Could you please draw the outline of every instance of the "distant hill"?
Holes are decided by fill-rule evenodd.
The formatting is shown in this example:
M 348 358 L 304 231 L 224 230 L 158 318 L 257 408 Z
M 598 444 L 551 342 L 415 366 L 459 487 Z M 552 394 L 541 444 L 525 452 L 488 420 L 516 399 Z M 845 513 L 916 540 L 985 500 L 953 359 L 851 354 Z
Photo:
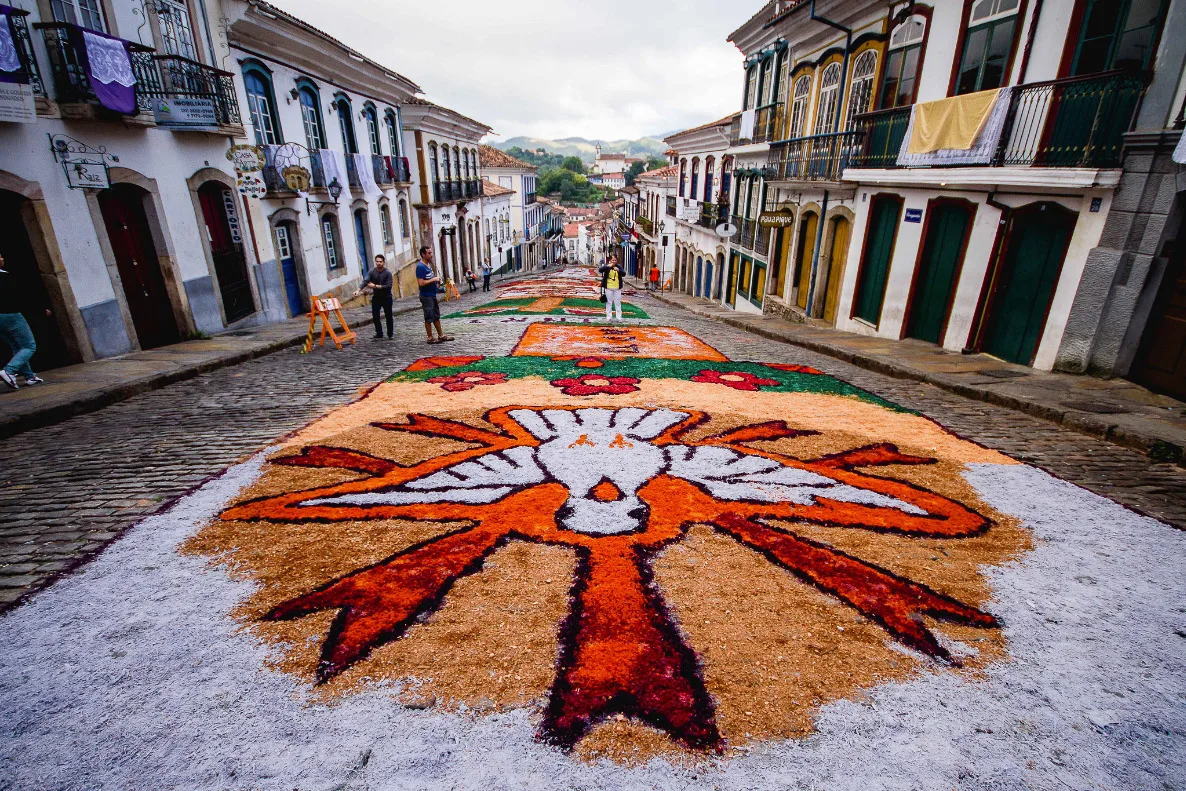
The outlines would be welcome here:
M 588 165 L 594 161 L 597 145 L 601 145 L 605 153 L 624 153 L 629 156 L 644 158 L 648 156 L 661 156 L 668 147 L 661 139 L 646 137 L 635 140 L 602 141 L 575 137 L 553 140 L 520 136 L 497 142 L 490 143 L 494 147 L 505 151 L 515 146 L 527 150 L 545 149 L 549 153 L 565 156 L 577 156 Z

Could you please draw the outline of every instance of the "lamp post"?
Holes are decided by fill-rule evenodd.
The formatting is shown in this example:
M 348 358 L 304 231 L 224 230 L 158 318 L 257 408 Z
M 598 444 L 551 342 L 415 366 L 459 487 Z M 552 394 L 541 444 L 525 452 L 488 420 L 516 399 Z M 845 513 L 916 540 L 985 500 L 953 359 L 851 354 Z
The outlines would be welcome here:
M 336 177 L 328 184 L 328 190 L 329 194 L 332 199 L 332 203 L 324 201 L 311 201 L 306 196 L 306 204 L 307 216 L 312 216 L 312 206 L 326 206 L 330 205 L 337 206 L 343 190 L 342 186 Z

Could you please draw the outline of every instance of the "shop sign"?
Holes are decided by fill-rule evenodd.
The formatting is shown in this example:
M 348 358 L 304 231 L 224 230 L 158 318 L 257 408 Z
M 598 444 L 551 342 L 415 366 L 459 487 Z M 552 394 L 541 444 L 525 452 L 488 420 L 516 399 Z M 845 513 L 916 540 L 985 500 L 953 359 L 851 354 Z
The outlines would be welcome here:
M 795 215 L 793 211 L 782 209 L 784 210 L 771 211 L 763 212 L 759 217 L 758 221 L 759 225 L 765 228 L 776 228 L 787 227 L 793 225 L 795 220 Z
M 922 223 L 923 211 L 922 209 L 907 209 L 905 212 L 905 216 L 904 221 L 908 223 Z
M 154 117 L 157 123 L 162 126 L 218 127 L 218 120 L 213 99 L 190 97 L 166 97 L 157 99 L 153 103 Z
M 240 193 L 248 197 L 258 199 L 263 197 L 266 193 L 266 186 L 264 182 L 258 175 L 251 173 L 245 173 L 238 176 L 236 180 L 238 189 Z
M 242 237 L 239 217 L 233 192 L 229 190 L 223 190 L 223 198 L 225 213 L 228 223 L 231 239 L 234 244 L 242 244 Z
M 266 161 L 263 149 L 257 145 L 239 144 L 231 147 L 226 154 L 227 159 L 231 162 L 237 174 L 254 173 L 261 171 Z
M 36 122 L 36 110 L 33 91 L 29 84 L 0 82 L 0 122 L 31 123 Z
M 291 165 L 286 167 L 281 171 L 281 175 L 289 189 L 295 192 L 302 193 L 309 192 L 311 184 L 311 174 L 308 169 L 298 165 Z
M 105 163 L 99 163 L 82 161 L 64 162 L 64 169 L 67 176 L 68 184 L 71 188 L 80 189 L 105 189 L 110 186 L 108 169 Z

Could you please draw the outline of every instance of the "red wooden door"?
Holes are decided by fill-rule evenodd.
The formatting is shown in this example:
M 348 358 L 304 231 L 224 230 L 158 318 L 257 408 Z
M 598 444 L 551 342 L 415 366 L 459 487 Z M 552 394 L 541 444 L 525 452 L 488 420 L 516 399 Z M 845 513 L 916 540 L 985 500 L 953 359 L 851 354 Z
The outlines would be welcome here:
M 241 230 L 239 226 L 235 192 L 219 182 L 210 181 L 204 184 L 198 190 L 199 198 L 210 245 L 216 275 L 227 323 L 232 323 L 256 312 L 248 275 Z
M 141 347 L 147 349 L 179 342 L 180 336 L 159 263 L 158 255 L 149 228 L 143 204 L 144 191 L 130 185 L 117 185 L 99 193 L 98 200 L 135 330 Z

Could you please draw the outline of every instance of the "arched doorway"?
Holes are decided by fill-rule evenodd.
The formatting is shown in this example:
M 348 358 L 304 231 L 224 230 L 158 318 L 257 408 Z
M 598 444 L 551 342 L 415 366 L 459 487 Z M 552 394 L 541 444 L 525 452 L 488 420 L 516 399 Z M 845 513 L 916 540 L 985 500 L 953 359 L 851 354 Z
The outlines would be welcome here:
M 811 212 L 806 212 L 802 217 L 799 228 L 798 241 L 798 252 L 796 259 L 795 282 L 798 288 L 796 303 L 799 307 L 805 310 L 808 305 L 808 293 L 810 285 L 811 269 L 818 227 L 818 214 Z
M 179 342 L 181 336 L 166 287 L 157 249 L 150 230 L 144 203 L 149 194 L 140 187 L 129 184 L 116 184 L 98 194 L 97 199 L 108 236 L 132 322 L 141 348 L 148 349 Z
M 360 272 L 364 276 L 369 272 L 371 261 L 371 256 L 369 240 L 367 212 L 361 208 L 354 211 L 353 216 L 357 250 L 360 262 Z
M 298 256 L 301 249 L 299 241 L 299 227 L 294 220 L 279 220 L 273 226 L 277 253 L 280 263 L 288 308 L 291 316 L 296 317 L 305 313 L 309 307 L 309 301 L 307 287 L 304 282 L 304 267 Z
M 703 259 L 701 256 L 697 256 L 695 269 L 694 292 L 697 297 L 702 296 L 703 270 Z
M 32 329 L 38 348 L 30 363 L 34 371 L 43 371 L 63 366 L 78 361 L 71 358 L 57 320 L 66 318 L 46 314 L 53 306 L 41 272 L 25 220 L 28 199 L 16 193 L 0 190 L 0 254 L 4 259 L 7 274 L 3 276 L 2 287 L 14 289 L 22 301 L 22 313 Z M 10 355 L 4 354 L 5 348 L 0 342 L 0 355 L 5 363 Z
M 823 316 L 827 322 L 834 325 L 836 320 L 841 285 L 849 246 L 851 225 L 848 219 L 842 216 L 836 216 L 832 222 L 832 239 L 825 293 L 825 300 Z
M 724 253 L 718 253 L 715 270 L 710 266 L 708 279 L 711 290 L 709 295 L 712 300 L 719 300 L 721 297 L 721 284 L 720 282 L 724 275 L 725 269 L 725 257 Z
M 223 183 L 210 180 L 197 189 L 211 250 L 214 267 L 227 324 L 231 324 L 254 313 L 255 307 L 249 278 L 241 227 L 238 217 L 235 192 Z
M 1078 217 L 1077 213 L 1052 202 L 1041 202 L 1013 211 L 1009 220 L 1003 249 L 990 275 L 979 349 L 1007 361 L 1027 365 L 1032 363 L 1045 328 L 1046 320 L 1070 239 Z

